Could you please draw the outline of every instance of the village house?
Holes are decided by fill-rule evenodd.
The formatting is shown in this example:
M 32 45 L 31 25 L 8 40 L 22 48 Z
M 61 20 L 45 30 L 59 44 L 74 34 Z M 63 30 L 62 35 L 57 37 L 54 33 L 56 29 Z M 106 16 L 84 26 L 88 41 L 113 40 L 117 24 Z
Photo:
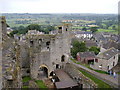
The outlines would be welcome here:
M 92 64 L 96 61 L 96 58 L 94 52 L 91 52 L 88 51 L 84 52 L 78 52 L 77 55 L 77 60 L 83 63 Z
M 36 35 L 40 35 L 45 33 L 44 32 L 40 32 L 36 30 L 29 30 L 27 34 L 30 35 L 34 35 L 32 34 Z
M 103 36 L 102 33 L 96 33 L 94 34 L 93 35 L 94 41 L 96 42 L 99 47 L 103 46 L 103 41 L 105 43 L 109 40 Z
M 100 53 L 101 53 L 107 50 L 108 49 L 112 48 L 113 46 L 115 49 L 119 49 L 118 44 L 117 42 L 110 40 L 106 43 L 103 43 L 103 47 L 102 45 L 100 49 Z
M 58 33 L 58 30 L 53 30 L 48 33 L 54 35 Z
M 89 39 L 92 38 L 93 35 L 91 31 L 74 31 L 76 39 L 77 38 Z
M 95 61 L 93 65 L 89 65 L 92 67 L 91 68 L 104 71 L 109 71 L 110 70 L 117 65 L 118 61 L 118 50 L 114 48 L 111 48 L 97 55 L 97 57 L 95 57 L 99 60 L 96 62 Z

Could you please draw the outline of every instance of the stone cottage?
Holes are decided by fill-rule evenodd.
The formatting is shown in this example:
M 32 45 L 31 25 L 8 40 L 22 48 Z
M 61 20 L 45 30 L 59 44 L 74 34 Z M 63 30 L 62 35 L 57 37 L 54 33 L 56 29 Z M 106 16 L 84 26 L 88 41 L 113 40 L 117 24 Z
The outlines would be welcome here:
M 90 52 L 89 51 L 85 52 L 78 52 L 77 55 L 77 60 L 83 63 L 91 64 L 95 62 L 96 58 L 95 60 L 95 56 L 94 52 Z
M 107 50 L 106 51 L 101 53 L 97 55 L 97 60 L 98 58 L 97 62 L 95 62 L 93 63 L 95 64 L 91 65 L 91 68 L 99 70 L 108 71 L 110 70 L 117 65 L 118 61 L 118 50 L 114 48 L 111 48 Z

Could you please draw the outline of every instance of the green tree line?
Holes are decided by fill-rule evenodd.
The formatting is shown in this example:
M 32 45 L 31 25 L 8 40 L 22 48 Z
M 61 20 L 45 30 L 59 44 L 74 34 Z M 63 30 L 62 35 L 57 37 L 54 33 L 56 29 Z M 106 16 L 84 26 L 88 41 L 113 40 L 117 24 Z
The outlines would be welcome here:
M 41 32 L 45 32 L 43 33 L 48 34 L 49 32 L 50 31 L 55 30 L 55 26 L 45 25 L 31 24 L 26 27 L 22 26 L 16 27 L 11 28 L 14 30 L 10 33 L 10 36 L 13 36 L 15 34 L 25 34 L 29 31 L 27 30 L 36 30 Z

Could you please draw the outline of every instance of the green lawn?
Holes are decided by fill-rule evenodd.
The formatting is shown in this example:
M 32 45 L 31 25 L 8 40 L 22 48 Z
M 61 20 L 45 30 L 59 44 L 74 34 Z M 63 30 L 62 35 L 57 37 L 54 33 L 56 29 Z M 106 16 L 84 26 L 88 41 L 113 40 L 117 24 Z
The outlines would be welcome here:
M 24 86 L 21 88 L 29 88 L 29 86 Z
M 94 81 L 98 86 L 98 88 L 111 88 L 111 86 L 99 79 L 93 76 L 86 72 L 82 70 L 79 71 L 87 77 Z
M 106 74 L 110 74 L 108 72 L 99 70 L 93 70 L 99 73 Z
M 26 76 L 22 78 L 22 82 L 27 82 L 32 79 L 28 76 Z
M 47 88 L 47 87 L 43 82 L 42 80 L 37 80 L 35 81 L 39 87 L 40 88 Z

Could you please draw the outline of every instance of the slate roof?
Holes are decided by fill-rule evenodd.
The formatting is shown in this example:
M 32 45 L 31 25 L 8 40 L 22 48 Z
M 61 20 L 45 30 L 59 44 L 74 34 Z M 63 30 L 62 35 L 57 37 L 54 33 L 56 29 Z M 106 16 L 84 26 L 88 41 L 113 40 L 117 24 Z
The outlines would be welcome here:
M 92 32 L 90 31 L 76 31 L 73 33 L 78 34 L 92 34 Z
M 87 58 L 92 57 L 90 58 L 95 58 L 95 56 L 94 52 L 90 52 L 88 51 L 86 52 L 78 52 L 78 55 L 82 58 Z
M 86 47 L 98 46 L 97 45 L 97 43 L 95 41 L 91 40 L 87 40 L 85 41 Z
M 114 47 L 116 49 L 118 49 L 118 43 L 114 41 L 110 40 L 106 43 L 104 45 L 103 43 L 103 48 L 108 49 Z
M 104 59 L 108 60 L 117 54 L 118 54 L 118 50 L 114 48 L 111 48 L 106 51 L 97 55 L 98 58 Z
M 56 70 L 55 73 L 58 77 L 60 81 L 61 82 L 55 82 L 55 85 L 57 89 L 66 88 L 77 86 L 79 85 L 74 81 L 73 80 L 67 73 L 62 70 Z
M 92 36 L 98 41 L 106 41 L 108 39 L 106 38 L 101 34 L 103 33 L 97 33 Z

